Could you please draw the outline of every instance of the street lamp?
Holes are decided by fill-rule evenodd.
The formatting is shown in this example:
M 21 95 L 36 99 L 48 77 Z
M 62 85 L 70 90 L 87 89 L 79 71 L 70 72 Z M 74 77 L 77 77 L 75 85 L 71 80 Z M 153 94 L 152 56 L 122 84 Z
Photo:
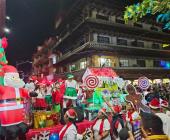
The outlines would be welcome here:
M 7 21 L 8 20 L 10 20 L 12 19 L 8 16 L 6 16 Z
M 10 29 L 5 27 L 4 30 L 5 33 L 10 33 L 11 32 Z

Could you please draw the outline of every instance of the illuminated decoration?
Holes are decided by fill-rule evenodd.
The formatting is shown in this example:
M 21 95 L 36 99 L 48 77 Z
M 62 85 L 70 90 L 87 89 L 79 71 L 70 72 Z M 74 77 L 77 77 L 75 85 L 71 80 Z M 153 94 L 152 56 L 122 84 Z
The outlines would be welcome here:
M 166 84 L 166 83 L 170 83 L 170 79 L 163 79 L 163 83 Z
M 163 44 L 162 46 L 163 48 L 170 47 L 170 44 Z
M 153 84 L 157 84 L 162 83 L 162 80 L 160 79 L 154 79 L 153 82 Z
M 138 85 L 141 89 L 145 89 L 145 90 L 149 88 L 150 84 L 149 79 L 146 77 L 140 77 L 138 80 Z
M 137 22 L 137 21 L 145 16 L 150 15 L 156 15 L 158 12 L 158 15 L 156 21 L 159 22 L 163 23 L 164 25 L 163 29 L 168 30 L 170 30 L 170 15 L 169 4 L 169 0 L 144 0 L 140 3 L 134 4 L 126 7 L 126 9 L 124 15 L 124 19 L 126 23 L 130 20 L 134 21 L 132 22 Z
M 164 68 L 166 69 L 170 69 L 170 62 L 164 61 L 160 61 L 160 65 Z

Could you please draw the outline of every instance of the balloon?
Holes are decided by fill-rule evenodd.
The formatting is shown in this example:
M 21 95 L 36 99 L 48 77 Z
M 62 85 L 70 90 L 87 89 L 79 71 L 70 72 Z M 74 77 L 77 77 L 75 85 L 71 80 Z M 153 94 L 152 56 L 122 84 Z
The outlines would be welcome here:
M 53 133 L 52 133 L 49 138 L 49 140 L 59 140 L 59 134 Z

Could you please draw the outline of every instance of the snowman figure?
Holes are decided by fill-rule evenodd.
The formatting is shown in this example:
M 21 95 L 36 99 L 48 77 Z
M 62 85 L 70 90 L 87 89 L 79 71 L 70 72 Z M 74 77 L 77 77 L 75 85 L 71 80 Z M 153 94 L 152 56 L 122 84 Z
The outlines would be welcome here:
M 31 96 L 37 96 L 37 94 L 32 92 L 31 92 L 29 96 L 29 92 L 25 89 L 23 88 L 25 84 L 23 80 L 19 78 L 19 73 L 18 73 L 16 68 L 12 66 L 8 65 L 4 65 L 0 70 L 1 70 L 1 75 L 3 72 L 4 84 L 5 85 L 0 85 L 0 126 L 1 124 L 0 131 L 0 139 L 13 140 L 17 139 L 18 136 L 22 136 L 27 132 L 28 128 L 28 127 L 24 122 L 25 117 L 24 106 L 24 100 L 29 98 Z

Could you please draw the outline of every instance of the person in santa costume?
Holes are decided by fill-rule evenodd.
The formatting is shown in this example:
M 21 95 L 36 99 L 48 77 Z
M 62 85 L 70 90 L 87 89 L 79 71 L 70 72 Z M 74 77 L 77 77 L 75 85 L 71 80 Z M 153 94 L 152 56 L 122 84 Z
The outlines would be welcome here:
M 77 129 L 75 123 L 77 115 L 74 109 L 71 109 L 67 110 L 64 116 L 64 120 L 66 124 L 64 126 L 60 132 L 59 131 L 59 136 L 60 140 L 76 140 L 77 138 Z
M 16 68 L 12 66 L 8 65 L 6 65 L 2 67 L 1 72 L 5 73 L 4 74 L 4 86 L 0 85 L 0 122 L 1 128 L 0 132 L 3 132 L 0 134 L 1 140 L 5 139 L 6 140 L 15 140 L 19 135 L 23 135 L 27 132 L 28 128 L 28 127 L 24 122 L 25 117 L 24 106 L 24 99 L 26 99 L 30 97 L 31 96 L 37 96 L 37 94 L 32 92 L 32 93 L 29 94 L 27 90 L 21 87 L 25 86 L 23 85 L 25 84 L 23 80 L 19 78 L 19 73 L 18 73 Z
M 34 90 L 36 91 L 37 94 L 38 92 L 38 96 L 37 96 L 35 101 L 34 108 L 36 108 L 38 110 L 43 110 L 47 108 L 47 104 L 45 100 L 46 90 L 46 80 L 42 79 L 40 81 L 39 79 L 38 85 L 38 89 Z
M 153 98 L 155 99 L 152 99 L 150 103 L 149 104 L 149 105 L 151 109 L 154 114 L 160 117 L 163 123 L 163 129 L 165 134 L 170 138 L 170 116 L 167 116 L 169 115 L 161 111 L 162 106 L 163 108 L 167 107 L 166 108 L 168 107 L 168 103 L 166 101 L 162 100 L 160 102 L 157 98 Z
M 104 108 L 102 108 L 98 113 L 98 115 L 92 126 L 93 133 L 94 137 L 95 140 L 111 140 L 110 131 L 111 127 L 110 129 L 110 123 L 108 119 L 108 117 L 106 113 L 106 109 Z

